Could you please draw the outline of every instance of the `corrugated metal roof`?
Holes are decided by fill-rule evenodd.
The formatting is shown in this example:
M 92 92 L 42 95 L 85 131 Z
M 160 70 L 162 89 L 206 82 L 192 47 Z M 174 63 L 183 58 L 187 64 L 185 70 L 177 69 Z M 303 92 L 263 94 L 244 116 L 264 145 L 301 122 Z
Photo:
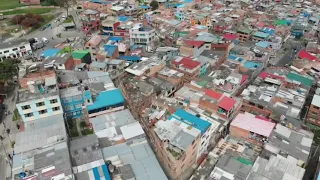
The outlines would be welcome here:
M 233 126 L 249 131 L 262 135 L 266 137 L 269 137 L 275 126 L 275 123 L 270 122 L 259 119 L 249 113 L 244 113 L 246 114 L 238 114 L 235 118 L 231 123 L 231 126 Z
M 130 164 L 135 175 L 136 179 L 151 180 L 167 180 L 167 178 L 164 173 L 161 167 L 149 145 L 146 141 L 142 141 L 142 142 L 129 146 L 126 144 L 120 144 L 113 146 L 107 147 L 102 149 L 103 156 L 105 159 L 110 159 L 115 156 L 118 155 L 123 164 L 123 165 L 128 164 Z

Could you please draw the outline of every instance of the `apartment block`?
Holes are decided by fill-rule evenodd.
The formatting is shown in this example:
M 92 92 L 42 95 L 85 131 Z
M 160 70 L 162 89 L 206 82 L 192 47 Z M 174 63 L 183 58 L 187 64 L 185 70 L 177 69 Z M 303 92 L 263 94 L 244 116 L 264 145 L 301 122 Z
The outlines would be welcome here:
M 243 28 L 241 28 L 237 30 L 237 34 L 239 37 L 240 42 L 245 42 L 249 40 L 253 31 L 249 29 Z
M 152 100 L 156 95 L 156 92 L 153 85 L 147 83 L 142 81 L 136 80 L 136 78 L 131 76 L 129 76 L 122 79 L 119 86 L 126 100 L 127 105 L 130 110 L 135 118 L 139 118 L 140 115 L 142 111 L 146 108 L 150 107 Z
M 18 100 L 16 106 L 21 117 L 23 122 L 28 122 L 48 117 L 53 115 L 62 114 L 63 112 L 60 100 L 59 93 L 58 89 L 56 85 L 56 77 L 51 77 L 49 78 L 45 78 L 42 82 L 41 80 L 33 81 L 28 82 L 29 89 L 20 89 L 18 92 Z
M 316 93 L 313 97 L 311 104 L 309 108 L 309 110 L 306 118 L 307 122 L 317 126 L 320 126 L 320 96 L 317 94 Z
M 268 138 L 270 137 L 273 130 L 276 124 L 271 122 L 266 119 L 260 117 L 249 113 L 239 113 L 231 123 L 230 126 L 230 136 L 244 140 L 244 141 L 258 146 L 263 146 L 267 141 L 268 143 Z
M 165 166 L 166 169 L 172 179 L 176 179 L 184 173 L 190 169 L 190 167 L 196 163 L 197 153 L 200 142 L 201 131 L 191 126 L 187 126 L 183 123 L 176 120 L 168 120 L 166 121 L 159 121 L 155 123 L 155 127 L 151 133 L 151 140 L 155 148 L 157 154 Z
M 139 24 L 135 24 L 129 31 L 130 39 L 130 44 L 132 45 L 136 44 L 137 45 L 144 45 L 149 46 L 155 39 L 155 29 L 151 27 L 147 26 L 143 26 L 141 23 L 137 23 Z
M 179 57 L 177 58 L 171 62 L 171 68 L 176 70 L 184 74 L 184 83 L 188 83 L 189 82 L 195 78 L 199 76 L 200 70 L 200 62 L 192 60 L 191 58 L 185 57 Z
M 95 59 L 96 59 L 96 56 L 99 51 L 100 47 L 100 45 L 101 45 L 103 41 L 102 36 L 98 35 L 95 35 L 91 37 L 89 41 L 85 43 L 85 48 L 87 51 L 88 49 L 90 53 L 92 58 Z

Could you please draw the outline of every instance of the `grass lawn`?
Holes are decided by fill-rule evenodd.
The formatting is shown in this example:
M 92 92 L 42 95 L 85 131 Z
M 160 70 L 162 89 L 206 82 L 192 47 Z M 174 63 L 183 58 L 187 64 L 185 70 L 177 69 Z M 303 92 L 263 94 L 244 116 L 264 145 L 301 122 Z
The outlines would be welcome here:
M 19 0 L 0 0 L 0 10 L 12 9 L 18 7 L 20 7 L 21 6 L 19 2 Z
M 65 19 L 63 23 L 68 23 L 73 22 L 73 16 L 70 16 L 66 19 Z
M 93 134 L 93 130 L 92 129 L 88 129 L 86 128 L 82 130 L 81 131 L 82 135 L 84 136 L 88 135 Z
M 56 8 L 28 8 L 24 9 L 19 9 L 11 11 L 5 12 L 3 12 L 3 15 L 8 15 L 23 14 L 29 13 L 38 14 L 43 14 L 48 13 L 55 9 Z
M 70 129 L 70 136 L 73 137 L 78 137 L 79 136 L 79 132 L 77 131 L 76 120 L 74 119 L 70 120 L 68 120 L 68 124 Z
M 21 118 L 19 113 L 17 109 L 15 109 L 13 113 L 14 113 L 13 117 L 13 121 L 20 120 Z

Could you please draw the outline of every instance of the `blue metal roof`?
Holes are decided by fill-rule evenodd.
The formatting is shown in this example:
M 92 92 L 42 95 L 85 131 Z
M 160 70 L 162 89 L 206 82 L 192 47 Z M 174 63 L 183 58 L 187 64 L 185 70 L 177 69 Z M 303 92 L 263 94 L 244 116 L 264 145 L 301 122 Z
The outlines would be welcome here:
M 111 178 L 108 170 L 106 165 L 102 165 L 102 169 L 104 174 L 105 180 L 111 180 Z
M 174 4 L 174 6 L 175 8 L 183 4 L 179 3 L 176 3 L 178 4 Z
M 266 41 L 261 41 L 257 43 L 254 45 L 261 47 L 266 48 L 270 46 L 270 43 Z
M 244 64 L 244 68 L 245 67 L 249 69 L 256 69 L 260 67 L 262 65 L 259 63 L 248 61 L 247 60 Z
M 119 42 L 123 40 L 123 37 L 115 36 L 111 36 L 109 39 L 109 40 L 117 42 Z
M 230 55 L 229 54 L 228 59 L 235 60 L 241 62 L 245 59 L 232 55 Z
M 270 28 L 265 27 L 265 29 L 264 27 L 261 31 L 270 35 L 274 34 L 275 30 L 276 29 Z
M 61 51 L 61 49 L 50 48 L 52 49 L 48 49 L 44 50 L 42 54 L 45 58 L 53 56 Z
M 171 120 L 174 116 L 182 118 L 178 120 L 186 124 L 190 125 L 195 128 L 200 130 L 203 135 L 211 125 L 211 123 L 200 118 L 189 113 L 184 110 L 180 109 L 179 109 L 168 119 Z
M 104 45 L 104 50 L 106 51 L 108 56 L 112 56 L 114 52 L 115 52 L 118 47 L 119 46 L 113 45 Z
M 137 61 L 141 59 L 141 57 L 134 55 L 132 56 L 120 56 L 119 58 L 124 60 L 131 61 Z
M 120 22 L 124 22 L 128 20 L 130 18 L 126 16 L 119 16 L 119 20 Z
M 95 180 L 100 180 L 100 175 L 97 167 L 96 167 L 92 169 L 93 171 L 94 176 Z
M 259 31 L 256 32 L 252 35 L 255 36 L 263 38 L 267 38 L 269 35 L 269 34 Z
M 147 9 L 151 7 L 146 5 L 140 5 L 142 6 L 138 6 L 143 9 Z
M 111 4 L 111 2 L 110 1 L 100 0 L 92 0 L 90 1 L 94 3 L 107 4 Z
M 124 98 L 120 90 L 118 89 L 114 89 L 112 90 L 100 92 L 100 94 L 96 97 L 96 101 L 92 104 L 88 105 L 87 106 L 88 111 L 98 109 L 105 107 L 110 107 L 108 106 L 116 105 L 122 103 L 124 103 Z

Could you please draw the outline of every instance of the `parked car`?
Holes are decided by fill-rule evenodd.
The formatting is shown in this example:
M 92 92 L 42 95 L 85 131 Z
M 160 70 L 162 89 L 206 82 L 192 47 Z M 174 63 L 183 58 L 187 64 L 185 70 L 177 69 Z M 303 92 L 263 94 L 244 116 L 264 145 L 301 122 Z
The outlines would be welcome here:
M 44 44 L 48 44 L 49 42 L 49 40 L 47 38 L 43 37 L 42 40 L 44 43 Z

